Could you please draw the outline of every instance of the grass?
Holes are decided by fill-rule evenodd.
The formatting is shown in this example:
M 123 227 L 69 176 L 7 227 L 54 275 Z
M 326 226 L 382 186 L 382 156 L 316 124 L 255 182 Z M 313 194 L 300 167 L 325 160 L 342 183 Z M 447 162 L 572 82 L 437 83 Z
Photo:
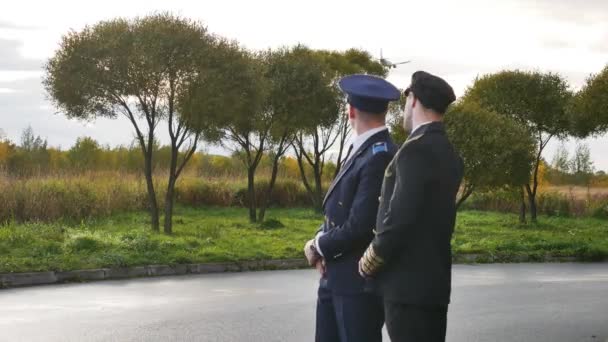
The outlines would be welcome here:
M 602 260 L 608 257 L 608 220 L 589 218 L 539 217 L 539 224 L 518 224 L 517 215 L 475 211 L 468 211 L 459 213 L 454 237 L 452 243 L 454 254 L 481 254 L 490 260 L 506 262 L 521 259 L 542 261 L 546 257 L 573 257 L 581 261 L 595 261 Z
M 108 218 L 84 221 L 77 224 L 67 222 L 48 224 L 41 223 L 11 224 L 0 226 L 0 273 L 58 270 L 70 270 L 106 267 L 119 267 L 152 264 L 174 264 L 269 259 L 294 258 L 302 257 L 301 249 L 305 241 L 313 236 L 323 217 L 308 209 L 273 209 L 269 211 L 268 220 L 263 224 L 252 224 L 248 222 L 246 208 L 211 208 L 197 209 L 180 206 L 176 211 L 173 237 L 149 232 L 146 212 L 140 212 L 114 215 Z M 545 256 L 569 256 L 584 260 L 598 260 L 608 257 L 608 221 L 589 218 L 582 219 L 541 217 L 538 225 L 518 225 L 516 215 L 484 212 L 466 211 L 459 214 L 453 245 L 455 254 L 480 254 L 488 261 L 511 261 L 524 256 L 532 260 L 540 260 Z

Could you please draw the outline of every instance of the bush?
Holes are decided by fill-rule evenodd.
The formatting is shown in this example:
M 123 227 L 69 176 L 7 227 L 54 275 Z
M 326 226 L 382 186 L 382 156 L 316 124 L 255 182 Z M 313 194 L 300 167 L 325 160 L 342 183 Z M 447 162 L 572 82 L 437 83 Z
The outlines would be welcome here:
M 480 192 L 474 192 L 462 205 L 462 209 L 467 210 L 493 211 L 500 212 L 510 212 L 515 213 L 519 211 L 520 207 L 520 196 L 518 192 L 511 189 L 499 189 L 499 190 Z
M 573 213 L 572 210 L 577 207 L 574 200 L 565 195 L 560 194 L 556 193 L 540 193 L 537 199 L 537 204 L 538 212 L 545 215 L 550 216 L 567 217 L 572 216 Z
M 603 201 L 598 201 L 592 204 L 590 211 L 591 216 L 602 219 L 608 219 L 608 200 L 601 200 Z

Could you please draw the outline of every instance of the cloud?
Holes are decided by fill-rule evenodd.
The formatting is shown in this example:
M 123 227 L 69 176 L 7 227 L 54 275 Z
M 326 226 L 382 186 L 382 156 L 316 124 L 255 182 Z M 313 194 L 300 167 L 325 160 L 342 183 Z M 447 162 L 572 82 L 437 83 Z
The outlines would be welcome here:
M 608 54 L 608 30 L 607 28 L 597 41 L 591 46 L 591 51 L 604 54 Z
M 564 49 L 573 48 L 579 45 L 575 42 L 567 40 L 562 38 L 556 37 L 547 37 L 543 39 L 541 39 L 541 43 L 543 47 L 551 49 Z
M 24 58 L 19 52 L 21 45 L 20 41 L 12 40 L 0 39 L 0 51 L 3 51 L 0 55 L 0 71 L 32 70 L 40 70 L 43 64 L 43 61 L 35 59 Z
M 33 30 L 40 29 L 40 27 L 34 26 L 22 25 L 2 20 L 0 20 L 0 29 L 22 30 Z
M 520 8 L 524 11 L 531 11 L 540 17 L 545 18 L 550 18 L 558 21 L 567 22 L 574 24 L 591 25 L 595 23 L 603 23 L 608 21 L 608 1 L 604 0 L 587 0 L 583 1 L 561 0 L 537 0 L 533 1 L 527 0 L 505 0 L 512 1 L 514 5 Z

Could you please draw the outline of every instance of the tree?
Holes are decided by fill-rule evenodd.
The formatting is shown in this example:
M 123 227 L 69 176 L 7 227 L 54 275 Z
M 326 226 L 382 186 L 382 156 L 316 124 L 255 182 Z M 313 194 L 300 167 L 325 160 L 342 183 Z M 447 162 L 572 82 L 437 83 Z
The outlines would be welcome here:
M 101 149 L 97 141 L 89 137 L 79 137 L 74 146 L 68 151 L 68 157 L 73 168 L 81 171 L 90 170 L 94 170 L 98 165 L 101 153 Z
M 404 114 L 403 112 L 406 100 L 406 98 L 402 95 L 399 101 L 394 101 L 389 103 L 389 107 L 387 117 L 387 123 L 391 134 L 391 138 L 395 144 L 400 145 L 404 143 L 407 139 L 408 135 L 405 130 L 404 123 Z
M 214 142 L 220 138 L 219 130 L 229 119 L 230 114 L 240 113 L 257 108 L 253 102 L 258 101 L 258 82 L 249 54 L 236 43 L 209 34 L 206 28 L 199 23 L 167 15 L 147 17 L 141 23 L 141 29 L 149 41 L 147 48 L 150 54 L 154 56 L 157 76 L 161 81 L 158 91 L 160 95 L 159 102 L 163 117 L 168 123 L 170 161 L 168 169 L 169 174 L 165 202 L 164 233 L 172 234 L 172 221 L 175 196 L 175 186 L 184 169 L 195 153 L 201 140 Z
M 572 96 L 567 83 L 562 76 L 553 73 L 529 72 L 516 70 L 514 71 L 504 71 L 494 74 L 489 74 L 477 79 L 472 87 L 467 90 L 464 98 L 478 103 L 483 107 L 516 120 L 521 126 L 526 127 L 536 142 L 535 164 L 532 170 L 531 179 L 525 186 L 530 208 L 531 219 L 534 223 L 537 218 L 536 198 L 538 187 L 538 174 L 543 151 L 553 137 L 563 138 L 571 132 L 571 123 L 568 110 Z
M 583 184 L 588 187 L 590 186 L 591 179 L 594 173 L 594 169 L 593 162 L 590 155 L 590 151 L 588 145 L 583 143 L 578 142 L 576 146 L 574 154 L 570 163 L 570 168 L 571 172 L 574 177 L 576 183 Z
M 299 131 L 293 145 L 303 183 L 317 211 L 321 210 L 324 192 L 323 185 L 326 156 L 336 143 L 338 143 L 338 150 L 335 169 L 332 178 L 338 174 L 345 154 L 345 144 L 351 134 L 351 128 L 349 120 L 346 114 L 346 103 L 344 95 L 338 90 L 337 85 L 340 78 L 346 75 L 359 73 L 372 74 L 380 76 L 385 76 L 389 70 L 378 62 L 366 51 L 355 49 L 350 49 L 343 52 L 321 50 L 316 52 L 316 56 L 327 65 L 327 73 L 331 87 L 333 98 L 323 96 L 319 96 L 321 110 L 307 115 L 310 120 L 308 127 Z M 309 178 L 308 173 L 312 173 L 312 182 Z
M 0 171 L 4 171 L 8 168 L 10 160 L 14 155 L 16 150 L 16 146 L 9 140 L 4 137 L 0 137 Z
M 368 51 L 352 48 L 345 51 L 329 51 L 323 50 L 317 51 L 317 55 L 327 64 L 333 73 L 332 84 L 336 87 L 339 80 L 346 75 L 357 74 L 370 74 L 382 77 L 386 77 L 389 69 L 376 60 Z M 338 110 L 339 114 L 334 129 L 337 136 L 338 150 L 336 161 L 336 166 L 333 177 L 336 177 L 340 170 L 345 155 L 346 143 L 352 132 L 350 121 L 346 113 L 347 104 L 342 93 L 338 92 L 339 99 L 338 100 L 339 105 Z
M 503 116 L 486 109 L 474 102 L 461 101 L 449 109 L 445 116 L 445 123 L 448 135 L 463 159 L 465 172 L 462 191 L 457 201 L 457 208 L 476 190 L 485 190 L 502 186 L 521 187 L 528 182 L 534 158 L 533 152 L 535 147 L 534 141 L 530 136 L 526 129 L 509 117 Z
M 272 163 L 271 177 L 260 207 L 259 220 L 264 221 L 265 213 L 278 173 L 279 162 L 293 142 L 298 129 L 307 126 L 310 113 L 323 109 L 319 107 L 326 103 L 320 102 L 331 93 L 328 89 L 328 84 L 331 80 L 327 76 L 327 66 L 315 56 L 314 52 L 303 46 L 297 46 L 291 49 L 282 49 L 275 51 L 269 51 L 266 55 L 266 78 L 270 84 L 270 88 L 267 107 L 272 118 L 272 123 L 269 133 L 268 146 Z
M 337 90 L 328 84 L 323 95 L 316 98 L 317 110 L 311 112 L 307 114 L 307 119 L 306 126 L 298 131 L 295 135 L 293 146 L 303 183 L 309 195 L 316 211 L 321 211 L 324 193 L 323 184 L 323 172 L 325 168 L 326 154 L 334 144 L 339 136 L 336 132 L 335 128 L 340 114 L 338 110 L 339 106 L 336 95 Z M 306 169 L 308 166 L 312 169 L 314 183 L 312 185 L 307 175 Z
M 590 135 L 597 135 L 602 133 L 608 131 L 608 64 L 602 71 L 597 74 L 589 76 L 584 85 L 576 95 L 573 101 L 573 134 L 579 138 L 584 138 Z
M 154 146 L 158 125 L 163 121 L 168 123 L 172 154 L 165 211 L 165 233 L 172 233 L 173 189 L 181 171 L 196 149 L 199 140 L 208 126 L 201 124 L 217 116 L 219 111 L 208 112 L 202 109 L 206 106 L 217 108 L 222 104 L 229 104 L 238 88 L 229 92 L 222 92 L 227 89 L 218 85 L 231 76 L 221 77 L 222 73 L 216 70 L 221 57 L 216 57 L 215 52 L 223 48 L 219 38 L 208 33 L 206 28 L 199 23 L 167 14 L 159 14 L 141 18 L 103 21 L 93 26 L 88 26 L 79 32 L 72 31 L 63 37 L 59 50 L 46 64 L 45 87 L 54 103 L 67 117 L 85 120 L 101 117 L 115 118 L 119 116 L 125 116 L 133 127 L 138 145 L 144 157 L 143 167 L 146 180 L 152 230 L 159 231 L 159 209 L 152 174 L 153 168 Z M 189 98 L 199 93 L 208 94 L 213 90 L 217 91 L 202 101 L 194 101 Z
M 232 76 L 235 81 L 234 88 L 241 92 L 241 96 L 234 99 L 239 106 L 217 113 L 224 113 L 228 118 L 226 122 L 219 126 L 223 129 L 216 136 L 216 140 L 222 137 L 222 144 L 227 147 L 242 152 L 243 160 L 247 169 L 248 179 L 248 198 L 250 213 L 250 220 L 253 222 L 257 221 L 257 214 L 255 194 L 255 173 L 265 150 L 272 122 L 272 118 L 264 104 L 268 90 L 268 86 L 264 77 L 264 64 L 259 56 L 255 56 L 243 50 L 239 50 L 240 57 L 233 60 L 235 62 L 230 67 Z M 199 98 L 209 98 L 201 95 Z
M 562 142 L 557 149 L 552 162 L 552 167 L 558 171 L 564 173 L 568 173 L 570 169 L 570 159 L 568 151 L 566 148 L 564 143 Z
M 39 136 L 36 136 L 31 126 L 27 126 L 22 133 L 21 138 L 21 143 L 19 147 L 12 156 L 9 162 L 9 169 L 13 174 L 22 175 L 26 175 L 39 174 L 48 170 L 49 163 L 50 157 L 49 159 L 48 145 L 47 141 Z

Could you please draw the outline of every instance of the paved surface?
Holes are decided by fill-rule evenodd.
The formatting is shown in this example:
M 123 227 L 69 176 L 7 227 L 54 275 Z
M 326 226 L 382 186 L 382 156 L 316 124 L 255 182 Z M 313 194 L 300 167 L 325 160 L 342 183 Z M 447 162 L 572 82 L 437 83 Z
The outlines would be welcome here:
M 316 272 L 307 270 L 298 270 L 158 278 L 0 290 L 0 341 L 282 341 L 313 341 Z M 448 320 L 448 341 L 545 341 L 549 342 L 608 341 L 608 264 L 511 264 L 507 265 L 455 266 L 453 297 Z

